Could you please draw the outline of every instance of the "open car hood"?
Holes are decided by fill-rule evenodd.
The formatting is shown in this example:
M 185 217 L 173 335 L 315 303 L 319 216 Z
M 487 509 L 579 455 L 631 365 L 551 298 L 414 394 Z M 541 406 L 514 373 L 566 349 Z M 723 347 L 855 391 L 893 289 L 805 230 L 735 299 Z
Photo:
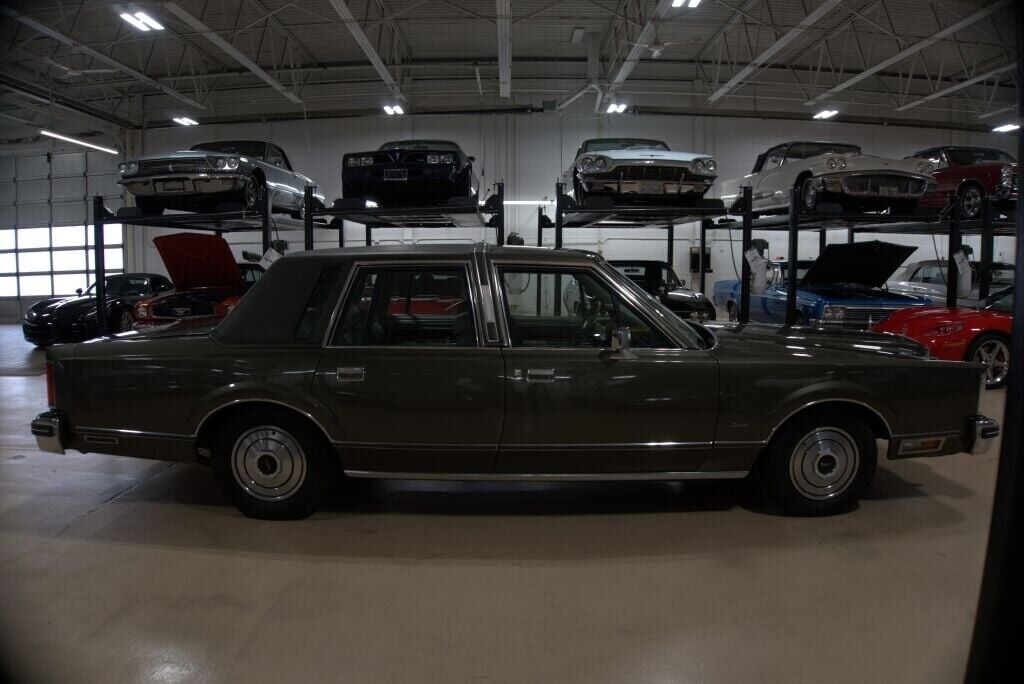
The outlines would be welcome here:
M 807 271 L 801 282 L 804 285 L 854 284 L 872 288 L 882 287 L 888 279 L 917 248 L 878 241 L 871 241 L 848 244 L 829 244 Z
M 245 287 L 240 271 L 226 241 L 221 236 L 193 233 L 180 233 L 156 237 L 153 241 L 167 269 L 175 288 L 179 292 L 204 287 L 227 288 L 242 291 Z

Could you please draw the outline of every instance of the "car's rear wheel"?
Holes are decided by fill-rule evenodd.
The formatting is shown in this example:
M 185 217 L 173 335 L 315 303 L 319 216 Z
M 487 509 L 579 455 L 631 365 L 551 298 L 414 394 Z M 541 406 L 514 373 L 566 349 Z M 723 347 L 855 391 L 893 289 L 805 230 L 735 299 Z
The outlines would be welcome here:
M 769 444 L 760 464 L 764 491 L 770 502 L 791 514 L 806 515 L 830 515 L 844 512 L 854 506 L 873 477 L 877 460 L 877 446 L 871 428 L 857 416 L 835 409 L 810 411 L 797 417 L 782 427 Z
M 984 191 L 981 186 L 975 183 L 969 183 L 959 190 L 957 199 L 960 219 L 969 220 L 973 220 L 980 217 L 982 205 L 984 201 Z
M 250 175 L 246 180 L 245 184 L 242 191 L 242 201 L 243 209 L 247 212 L 260 212 L 262 208 L 263 195 L 266 189 L 262 181 L 254 175 Z
M 212 464 L 222 489 L 236 507 L 247 516 L 266 519 L 298 519 L 310 516 L 322 500 L 333 475 L 333 460 L 328 446 L 312 425 L 293 414 L 264 407 L 233 416 L 220 432 L 220 436 L 213 452 Z
M 985 380 L 986 388 L 991 389 L 1002 387 L 1006 383 L 1009 373 L 1010 349 L 1009 340 L 1001 335 L 993 333 L 986 333 L 976 338 L 969 347 L 965 355 L 965 360 L 972 361 L 986 365 Z

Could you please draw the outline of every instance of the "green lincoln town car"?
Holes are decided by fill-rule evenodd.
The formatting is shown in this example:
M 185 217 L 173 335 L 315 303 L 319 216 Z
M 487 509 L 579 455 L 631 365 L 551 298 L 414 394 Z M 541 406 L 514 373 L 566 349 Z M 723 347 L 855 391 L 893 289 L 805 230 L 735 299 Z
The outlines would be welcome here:
M 31 423 L 41 450 L 62 453 L 67 450 L 209 464 L 234 504 L 248 516 L 294 519 L 312 514 L 332 481 L 340 477 L 475 480 L 685 480 L 754 477 L 757 487 L 780 508 L 798 514 L 832 514 L 853 507 L 873 477 L 880 441 L 889 459 L 984 452 L 1000 432 L 998 423 L 977 413 L 984 380 L 982 365 L 929 359 L 923 347 L 903 337 L 837 330 L 684 321 L 593 252 L 475 245 L 318 250 L 279 259 L 217 327 L 180 324 L 51 348 L 46 354 L 50 408 Z

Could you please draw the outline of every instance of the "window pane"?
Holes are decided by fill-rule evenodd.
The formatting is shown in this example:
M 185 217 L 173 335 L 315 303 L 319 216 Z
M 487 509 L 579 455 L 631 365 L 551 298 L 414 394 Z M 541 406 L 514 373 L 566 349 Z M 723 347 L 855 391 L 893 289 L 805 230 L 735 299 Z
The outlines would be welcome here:
M 362 271 L 357 277 L 349 296 L 334 341 L 336 345 L 410 346 L 476 346 L 476 336 L 464 270 L 460 269 L 380 269 Z
M 52 228 L 52 247 L 65 247 L 78 246 L 86 244 L 86 235 L 84 226 L 64 226 Z
M 302 317 L 294 332 L 294 339 L 302 341 L 311 341 L 328 301 L 329 296 L 337 280 L 339 268 L 333 267 L 323 270 L 309 297 Z
M 0 297 L 17 296 L 17 285 L 15 277 L 0 277 Z
M 18 264 L 20 273 L 33 272 L 50 272 L 50 252 L 18 252 Z
M 16 258 L 15 253 L 0 253 L 0 273 L 15 273 L 17 269 Z
M 75 293 L 76 289 L 80 288 L 84 291 L 87 287 L 89 283 L 85 273 L 77 274 L 55 275 L 53 279 L 54 283 L 54 295 L 70 295 Z
M 74 271 L 79 270 L 84 271 L 86 268 L 86 250 L 81 250 L 54 251 L 52 255 L 53 271 Z
M 15 249 L 15 231 L 12 229 L 0 229 L 0 250 L 11 250 Z
M 104 224 L 104 245 L 118 245 L 123 243 L 123 232 L 121 224 Z M 93 226 L 89 225 L 87 240 L 87 244 L 91 245 L 95 243 Z
M 19 278 L 20 284 L 21 296 L 47 296 L 51 295 L 51 279 L 49 275 L 43 276 L 23 276 Z
M 123 270 L 123 247 L 116 247 L 111 249 L 105 249 L 105 269 L 108 273 L 115 270 Z M 88 267 L 90 271 L 95 269 L 94 251 L 90 249 L 87 253 L 88 255 Z
M 49 236 L 49 228 L 36 228 L 18 229 L 17 233 L 18 249 L 50 247 Z

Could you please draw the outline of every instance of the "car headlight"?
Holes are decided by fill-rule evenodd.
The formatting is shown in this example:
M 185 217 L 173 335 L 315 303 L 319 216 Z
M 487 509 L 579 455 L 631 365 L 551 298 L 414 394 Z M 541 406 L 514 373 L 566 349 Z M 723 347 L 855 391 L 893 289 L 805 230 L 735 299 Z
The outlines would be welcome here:
M 841 157 L 830 157 L 826 162 L 827 168 L 831 170 L 838 169 L 843 169 L 846 167 L 847 163 L 845 159 Z
M 586 156 L 581 159 L 578 165 L 581 171 L 587 172 L 602 171 L 606 170 L 610 166 L 609 158 L 599 155 L 593 156 Z
M 846 308 L 841 306 L 826 305 L 823 310 L 823 319 L 828 320 L 841 320 L 845 318 Z
M 1010 185 L 1014 176 L 1012 167 L 1008 165 L 1004 165 L 1001 169 L 1001 180 L 1004 185 Z
M 918 173 L 925 174 L 931 174 L 934 170 L 934 166 L 931 162 L 927 161 L 922 161 L 915 164 L 915 169 Z
M 217 157 L 214 164 L 218 170 L 236 170 L 239 166 L 239 159 L 232 157 Z
M 136 173 L 138 169 L 138 166 L 136 162 L 126 162 L 119 164 L 118 170 L 121 175 L 132 174 Z
M 936 326 L 926 331 L 925 335 L 930 336 L 938 336 L 949 335 L 960 331 L 963 329 L 963 325 L 957 321 Z
M 696 171 L 701 174 L 706 175 L 714 175 L 717 170 L 717 162 L 713 159 L 698 159 L 695 164 Z
M 149 317 L 149 308 L 146 304 L 139 302 L 134 307 L 134 317 L 138 320 L 145 319 Z
M 837 160 L 834 158 L 828 158 L 826 162 L 826 165 L 828 169 L 835 169 L 837 165 Z
M 845 158 L 839 158 L 836 160 L 837 164 L 837 168 L 841 169 L 845 169 L 847 165 L 847 162 Z

